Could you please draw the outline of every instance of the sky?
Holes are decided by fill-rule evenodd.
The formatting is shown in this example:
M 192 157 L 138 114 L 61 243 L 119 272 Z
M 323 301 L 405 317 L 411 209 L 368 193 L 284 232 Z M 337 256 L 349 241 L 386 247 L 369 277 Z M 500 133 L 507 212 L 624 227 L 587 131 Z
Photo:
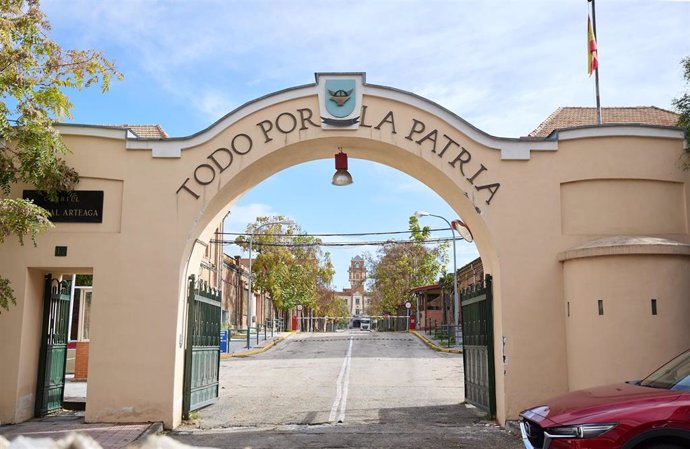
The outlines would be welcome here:
M 181 137 L 200 131 L 248 101 L 282 89 L 314 82 L 314 72 L 366 72 L 367 82 L 413 92 L 438 103 L 492 136 L 524 137 L 560 106 L 595 106 L 594 78 L 587 75 L 586 27 L 590 4 L 585 0 L 367 0 L 351 1 L 317 0 L 193 1 L 171 0 L 43 0 L 43 7 L 53 28 L 49 36 L 65 48 L 96 48 L 113 60 L 126 78 L 104 95 L 97 89 L 69 94 L 74 105 L 71 122 L 87 124 L 160 124 L 170 136 Z M 405 231 L 409 216 L 420 208 L 452 220 L 456 213 L 428 187 L 392 168 L 366 161 L 349 159 L 354 184 L 346 187 L 330 186 L 334 160 L 328 159 L 295 166 L 270 177 L 240 199 L 228 217 L 227 230 L 240 232 L 259 215 L 286 215 L 310 233 L 335 233 Z M 690 0 L 598 0 L 596 14 L 602 106 L 655 106 L 672 110 L 672 100 L 686 90 L 680 60 L 690 54 Z M 336 267 L 335 288 L 348 287 L 347 268 L 353 255 L 376 252 L 376 247 L 327 248 Z M 479 256 L 473 244 L 457 242 L 457 267 Z M 443 222 L 428 216 L 421 224 L 442 228 Z M 225 250 L 233 256 L 240 250 L 232 245 Z M 339 237 L 324 241 L 351 241 L 355 238 Z

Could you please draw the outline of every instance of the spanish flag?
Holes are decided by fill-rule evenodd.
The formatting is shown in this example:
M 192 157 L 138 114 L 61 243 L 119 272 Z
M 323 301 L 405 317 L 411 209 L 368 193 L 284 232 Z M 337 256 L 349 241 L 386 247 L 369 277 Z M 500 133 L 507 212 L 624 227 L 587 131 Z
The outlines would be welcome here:
M 592 26 L 591 21 L 588 15 L 588 37 L 587 41 L 588 53 L 588 73 L 591 77 L 591 75 L 598 67 L 598 56 L 596 38 Z

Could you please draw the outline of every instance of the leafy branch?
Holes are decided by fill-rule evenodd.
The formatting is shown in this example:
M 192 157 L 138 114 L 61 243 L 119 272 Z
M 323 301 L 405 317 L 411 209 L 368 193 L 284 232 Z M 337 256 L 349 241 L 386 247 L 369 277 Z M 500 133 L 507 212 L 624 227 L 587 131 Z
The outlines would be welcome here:
M 45 191 L 50 199 L 56 199 L 59 192 L 73 190 L 79 181 L 79 174 L 62 158 L 69 151 L 54 126 L 56 121 L 71 117 L 72 104 L 65 91 L 69 89 L 81 90 L 99 84 L 102 92 L 108 91 L 113 79 L 123 79 L 122 75 L 101 52 L 94 50 L 65 50 L 49 38 L 50 25 L 37 0 L 0 0 L 0 244 L 10 235 L 17 236 L 21 245 L 29 235 L 35 245 L 37 235 L 51 227 L 47 211 L 20 198 L 11 198 L 12 187 L 18 183 L 28 184 L 39 190 Z M 8 310 L 9 304 L 16 303 L 9 280 L 0 275 L 0 309 Z
M 690 91 L 686 91 L 683 95 L 677 98 L 673 99 L 673 105 L 679 113 L 679 117 L 677 125 L 685 129 L 686 151 L 681 160 L 681 164 L 684 170 L 690 169 L 690 145 L 687 144 L 690 142 Z M 686 85 L 690 87 L 690 56 L 687 56 L 680 62 L 683 67 L 684 77 L 686 81 Z

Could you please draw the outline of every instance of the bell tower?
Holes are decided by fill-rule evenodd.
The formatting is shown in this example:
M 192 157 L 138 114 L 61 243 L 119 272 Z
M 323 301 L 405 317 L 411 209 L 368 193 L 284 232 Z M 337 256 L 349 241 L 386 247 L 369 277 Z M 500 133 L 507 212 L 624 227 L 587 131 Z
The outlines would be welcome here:
M 360 256 L 355 256 L 352 260 L 348 271 L 349 273 L 349 280 L 351 287 L 352 291 L 364 291 L 364 283 L 366 280 L 367 272 L 364 259 Z

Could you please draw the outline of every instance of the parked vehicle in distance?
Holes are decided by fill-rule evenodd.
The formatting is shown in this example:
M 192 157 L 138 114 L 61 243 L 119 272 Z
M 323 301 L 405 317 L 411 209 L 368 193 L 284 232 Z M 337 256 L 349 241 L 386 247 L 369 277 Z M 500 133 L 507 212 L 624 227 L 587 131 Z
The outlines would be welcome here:
M 524 411 L 520 414 L 520 427 L 524 446 L 529 449 L 690 449 L 690 349 L 664 365 L 643 380 L 610 385 L 576 391 L 547 400 L 543 404 Z
M 362 317 L 361 319 L 360 317 L 360 330 L 371 330 L 371 322 L 370 318 L 366 317 Z

